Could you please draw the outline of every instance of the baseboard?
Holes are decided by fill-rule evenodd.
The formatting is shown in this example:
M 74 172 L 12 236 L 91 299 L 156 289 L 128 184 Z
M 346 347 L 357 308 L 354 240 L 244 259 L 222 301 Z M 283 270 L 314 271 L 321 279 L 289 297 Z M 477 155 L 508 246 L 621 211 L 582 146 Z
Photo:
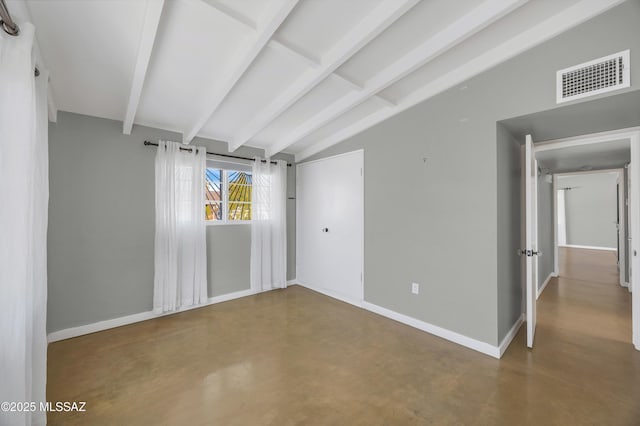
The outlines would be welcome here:
M 362 304 L 362 308 L 372 312 L 402 323 L 466 347 L 490 356 L 499 359 L 501 355 L 500 348 L 455 332 L 414 318 L 365 301 Z M 509 342 L 506 342 L 507 347 Z
M 341 301 L 361 308 L 363 307 L 363 301 L 356 300 L 346 297 L 334 292 L 320 288 L 304 283 L 300 281 L 297 281 L 296 284 L 311 290 Z
M 256 291 L 249 289 L 232 293 L 216 296 L 209 298 L 205 304 L 185 307 L 173 312 L 159 313 L 155 313 L 152 311 L 143 312 L 89 324 L 65 329 L 49 333 L 47 339 L 49 343 L 93 333 L 105 330 L 135 323 L 178 313 L 240 298 L 253 295 L 257 293 Z
M 499 358 L 501 358 L 517 334 L 520 328 L 525 321 L 525 315 L 523 312 L 521 315 L 501 342 L 499 346 Z
M 559 245 L 559 247 L 575 248 L 582 249 L 596 250 L 613 251 L 617 252 L 618 249 L 614 247 L 615 248 L 607 247 L 592 246 L 578 245 L 574 245 L 566 244 L 564 245 Z
M 287 286 L 294 285 L 298 284 L 297 279 L 298 278 L 293 278 L 295 279 L 289 280 L 287 282 Z
M 477 351 L 495 358 L 500 358 L 500 353 L 499 348 L 484 342 L 479 341 L 452 331 L 379 306 L 365 301 L 355 301 L 330 291 L 315 287 L 304 282 L 298 281 L 297 284 L 301 286 L 325 295 L 350 304 L 421 330 L 434 335 Z
M 557 275 L 555 272 L 551 272 L 545 280 L 540 288 L 538 288 L 536 297 L 536 301 L 538 299 L 548 284 L 552 278 L 557 277 Z
M 523 316 L 519 319 L 498 347 L 414 318 L 365 301 L 355 301 L 332 292 L 304 284 L 295 279 L 287 282 L 288 286 L 296 284 L 306 288 L 364 309 L 410 326 L 493 357 L 500 358 L 516 334 L 523 321 Z M 157 314 L 149 311 L 56 331 L 48 334 L 47 339 L 49 343 L 80 336 L 169 315 L 257 294 L 257 292 L 250 289 L 209 298 L 206 304 L 182 308 L 174 312 L 161 313 Z

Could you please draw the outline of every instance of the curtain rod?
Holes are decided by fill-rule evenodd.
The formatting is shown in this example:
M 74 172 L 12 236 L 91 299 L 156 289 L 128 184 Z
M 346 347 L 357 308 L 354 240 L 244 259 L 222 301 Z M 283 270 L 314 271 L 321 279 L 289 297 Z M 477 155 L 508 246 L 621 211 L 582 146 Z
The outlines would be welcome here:
M 240 159 L 244 160 L 255 161 L 255 159 L 253 158 L 238 156 L 227 154 L 212 153 L 207 151 L 206 154 L 208 155 L 212 155 L 230 158 Z M 158 144 L 150 141 L 145 140 L 144 143 L 145 146 L 158 146 Z M 188 148 L 180 147 L 180 151 L 185 151 L 192 152 L 193 148 Z M 291 167 L 293 164 L 287 163 L 287 167 Z M 271 164 L 278 164 L 274 161 L 271 161 Z M 263 159 L 262 162 L 266 163 L 268 161 Z
M 18 36 L 20 32 L 20 28 L 13 20 L 5 3 L 5 0 L 0 0 L 0 25 L 4 31 L 8 34 L 12 36 Z M 40 73 L 39 69 L 35 66 L 34 73 L 35 77 L 39 77 Z
M 0 22 L 2 27 L 6 33 L 12 36 L 16 36 L 19 34 L 20 30 L 17 24 L 13 20 L 9 12 L 4 0 L 0 0 Z

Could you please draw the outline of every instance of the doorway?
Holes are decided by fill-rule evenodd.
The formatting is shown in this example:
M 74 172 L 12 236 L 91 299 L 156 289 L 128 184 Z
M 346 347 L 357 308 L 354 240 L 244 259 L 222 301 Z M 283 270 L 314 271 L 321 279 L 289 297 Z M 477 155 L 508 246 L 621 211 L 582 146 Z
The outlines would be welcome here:
M 620 266 L 620 277 L 624 276 L 625 281 L 617 277 L 618 282 L 628 283 L 629 291 L 634 292 L 631 296 L 631 339 L 636 349 L 640 350 L 640 299 L 639 279 L 634 278 L 633 271 L 640 271 L 637 253 L 639 242 L 631 237 L 640 231 L 638 200 L 638 185 L 627 184 L 638 181 L 638 171 L 634 164 L 640 164 L 640 129 L 634 128 L 557 140 L 541 142 L 534 145 L 531 136 L 527 137 L 525 148 L 525 171 L 524 176 L 526 221 L 525 226 L 526 243 L 523 252 L 526 256 L 525 283 L 527 327 L 527 346 L 533 347 L 536 325 L 536 298 L 550 280 L 561 272 L 561 266 L 567 266 L 567 255 L 582 259 L 583 265 L 600 262 L 596 258 L 602 258 L 605 265 L 607 260 L 604 248 L 609 249 L 609 259 L 616 269 Z M 627 170 L 608 170 L 600 173 L 615 174 L 615 188 L 611 207 L 615 213 L 609 217 L 614 219 L 610 225 L 618 228 L 606 242 L 597 245 L 572 243 L 571 238 L 567 239 L 567 191 L 578 190 L 577 186 L 559 187 L 558 182 L 570 172 L 574 175 L 600 168 L 621 167 L 625 164 L 610 164 L 621 159 L 613 155 L 620 146 L 626 147 L 629 165 Z M 547 185 L 553 184 L 551 202 L 553 206 L 553 271 L 543 283 L 536 275 L 547 276 L 539 271 L 540 259 L 539 232 L 538 186 L 541 180 Z M 575 166 L 573 170 L 563 170 L 560 166 L 569 167 L 572 159 L 582 161 L 581 156 L 610 163 L 605 166 L 603 164 Z M 625 220 L 623 200 L 628 206 L 627 220 Z M 563 195 L 556 195 L 561 187 L 565 191 Z M 557 159 L 556 163 L 550 162 L 551 157 Z M 588 250 L 580 254 L 575 250 Z M 625 185 L 629 192 L 623 194 Z M 566 218 L 558 217 L 558 211 Z
M 605 341 L 630 342 L 632 338 L 632 304 L 626 281 L 625 251 L 626 227 L 624 211 L 618 202 L 624 199 L 624 169 L 585 171 L 573 173 L 561 173 L 554 175 L 554 188 L 556 196 L 557 239 L 554 249 L 554 262 L 558 277 L 552 284 L 539 305 L 541 325 L 544 321 L 555 321 L 579 334 L 601 339 Z M 553 311 L 549 311 L 549 302 L 553 307 Z M 575 320 L 583 317 L 582 321 Z
M 626 170 L 629 163 L 624 157 L 619 161 L 625 161 L 624 168 L 604 170 L 557 173 L 553 175 L 553 192 L 555 196 L 554 221 L 554 272 L 559 273 L 562 262 L 561 253 L 573 252 L 577 249 L 604 252 L 595 257 L 608 258 L 614 257 L 616 280 L 620 286 L 629 288 L 628 245 L 629 239 L 628 228 L 628 202 Z

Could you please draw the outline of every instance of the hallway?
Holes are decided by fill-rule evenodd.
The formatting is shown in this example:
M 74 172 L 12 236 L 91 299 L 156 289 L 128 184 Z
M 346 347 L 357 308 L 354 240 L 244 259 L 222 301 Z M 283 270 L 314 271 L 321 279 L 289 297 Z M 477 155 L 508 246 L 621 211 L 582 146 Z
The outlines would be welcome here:
M 620 286 L 616 262 L 616 253 L 612 251 L 592 250 L 561 247 L 559 251 L 560 277 L 552 279 L 538 300 L 538 331 L 536 335 L 536 343 L 542 344 L 546 332 L 551 333 L 551 337 L 558 337 L 565 333 L 575 333 L 572 339 L 593 338 L 613 341 L 631 346 L 632 333 L 631 324 L 631 295 L 626 288 Z
M 561 424 L 553 411 L 574 411 L 579 405 L 582 416 L 564 419 L 570 424 L 615 424 L 640 425 L 640 405 L 637 401 L 640 394 L 640 353 L 632 347 L 631 312 L 631 295 L 626 288 L 619 286 L 615 252 L 569 248 L 560 248 L 559 256 L 560 276 L 551 280 L 537 302 L 537 326 L 533 351 L 524 350 L 527 329 L 523 326 L 502 360 L 506 364 L 522 370 L 527 379 L 523 380 L 527 387 L 526 396 L 530 403 L 524 407 L 528 425 L 534 418 L 540 420 L 546 418 L 541 412 L 548 411 L 548 424 Z M 537 406 L 531 402 L 540 398 L 545 401 Z M 549 386 L 542 390 L 546 380 Z

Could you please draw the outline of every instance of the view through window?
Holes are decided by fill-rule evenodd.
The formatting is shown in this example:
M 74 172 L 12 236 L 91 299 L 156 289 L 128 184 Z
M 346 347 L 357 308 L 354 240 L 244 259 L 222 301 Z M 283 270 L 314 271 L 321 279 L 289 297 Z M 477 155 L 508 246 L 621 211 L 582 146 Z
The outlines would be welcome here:
M 251 201 L 252 189 L 252 177 L 250 172 L 246 171 L 229 170 L 217 168 L 207 168 L 206 173 L 206 183 L 205 188 L 206 194 L 205 215 L 206 221 L 213 221 L 221 223 L 231 222 L 250 221 L 252 209 Z

